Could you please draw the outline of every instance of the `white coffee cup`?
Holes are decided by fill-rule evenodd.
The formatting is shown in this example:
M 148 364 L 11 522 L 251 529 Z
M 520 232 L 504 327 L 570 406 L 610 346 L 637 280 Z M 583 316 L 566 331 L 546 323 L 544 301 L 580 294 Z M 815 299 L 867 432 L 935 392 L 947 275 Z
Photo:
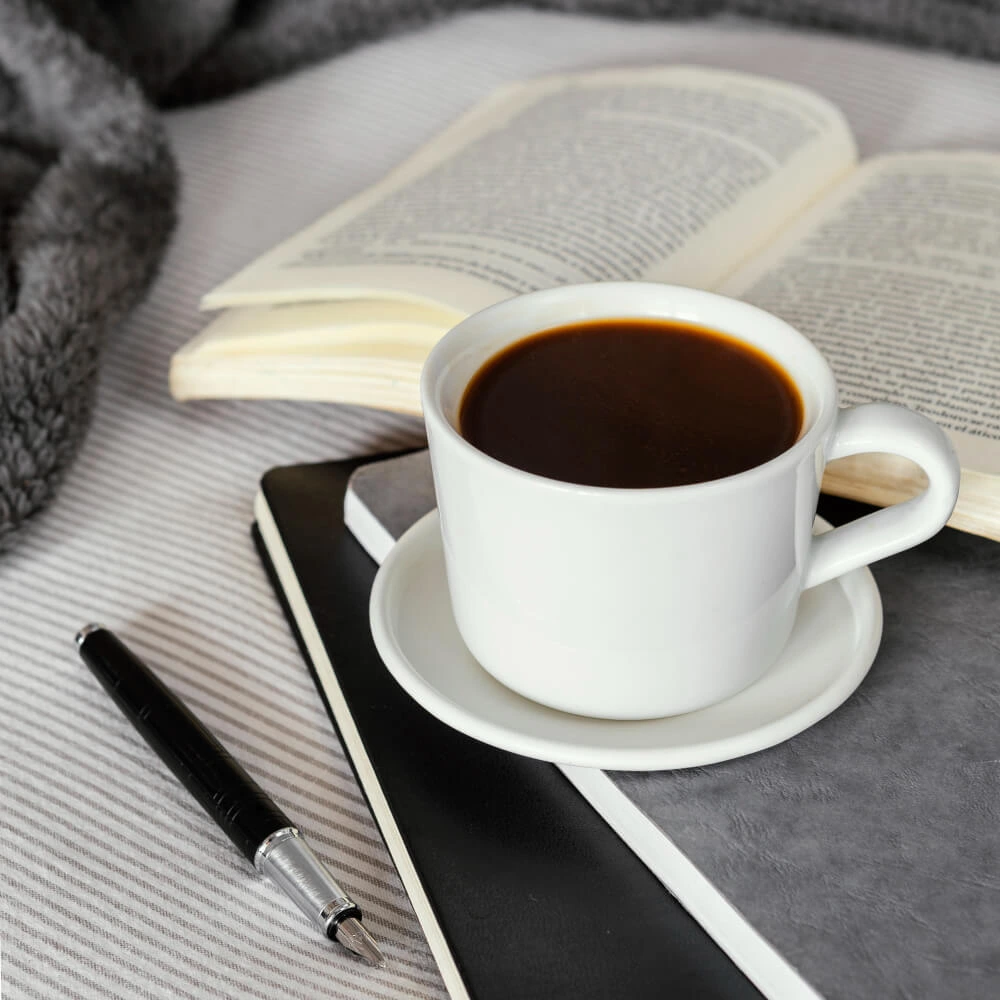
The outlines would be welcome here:
M 603 283 L 555 288 L 509 299 L 462 321 L 435 346 L 422 370 L 421 393 L 439 510 L 449 591 L 459 632 L 475 659 L 500 682 L 529 699 L 566 712 L 615 719 L 651 718 L 691 711 L 725 699 L 753 683 L 773 664 L 790 636 L 801 592 L 857 567 L 913 546 L 938 531 L 950 515 L 958 494 L 959 466 L 948 438 L 934 422 L 903 407 L 879 402 L 840 410 L 833 372 L 818 350 L 789 324 L 751 305 L 702 291 L 653 283 Z M 526 335 L 582 320 L 653 317 L 702 325 L 752 344 L 778 362 L 796 384 L 804 405 L 803 427 L 796 443 L 777 457 L 742 473 L 703 483 L 665 488 L 625 489 L 576 485 L 531 474 L 491 458 L 460 436 L 457 413 L 467 383 L 490 357 Z M 824 465 L 833 458 L 865 452 L 887 452 L 911 458 L 925 470 L 930 486 L 917 497 L 815 537 L 813 526 Z

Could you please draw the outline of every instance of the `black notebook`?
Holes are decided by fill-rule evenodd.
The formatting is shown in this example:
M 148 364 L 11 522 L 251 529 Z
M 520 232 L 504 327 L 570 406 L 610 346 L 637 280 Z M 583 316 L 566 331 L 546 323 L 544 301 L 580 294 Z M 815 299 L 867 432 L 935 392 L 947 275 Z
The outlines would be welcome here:
M 873 566 L 885 611 L 885 628 L 876 662 L 858 690 L 828 717 L 785 742 L 748 756 L 706 767 L 635 774 L 561 765 L 559 769 L 769 998 L 855 998 L 900 995 L 977 999 L 994 993 L 1000 978 L 1000 885 L 996 878 L 996 833 L 1000 794 L 996 708 L 1000 685 L 1000 625 L 997 618 L 1000 545 L 946 529 L 931 541 Z M 346 522 L 376 560 L 382 560 L 398 536 L 435 503 L 426 452 L 363 466 L 354 473 L 346 498 Z M 861 506 L 824 497 L 820 511 L 836 524 L 865 512 Z
M 342 507 L 349 476 L 359 463 L 342 462 L 274 469 L 264 477 L 256 507 L 255 539 L 280 600 L 427 936 L 451 997 L 477 1000 L 627 998 L 759 998 L 761 994 L 554 766 L 500 751 L 457 733 L 422 710 L 391 678 L 374 649 L 368 625 L 368 599 L 377 566 L 343 525 Z

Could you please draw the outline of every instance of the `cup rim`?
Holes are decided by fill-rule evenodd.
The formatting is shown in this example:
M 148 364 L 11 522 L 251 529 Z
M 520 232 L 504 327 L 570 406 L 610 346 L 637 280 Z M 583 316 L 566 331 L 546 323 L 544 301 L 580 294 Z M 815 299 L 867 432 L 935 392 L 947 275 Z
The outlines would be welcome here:
M 828 362 L 812 342 L 788 322 L 752 304 L 713 292 L 665 283 L 629 281 L 563 285 L 514 296 L 471 314 L 453 327 L 435 345 L 425 361 L 420 378 L 420 394 L 424 420 L 460 450 L 496 471 L 558 491 L 619 500 L 626 498 L 641 500 L 689 497 L 694 494 L 745 486 L 799 462 L 805 453 L 810 453 L 832 423 L 838 407 L 836 379 Z M 741 472 L 701 482 L 655 487 L 613 487 L 574 483 L 523 470 L 491 456 L 466 440 L 445 416 L 440 399 L 442 384 L 470 329 L 489 321 L 491 317 L 533 305 L 547 305 L 565 298 L 568 305 L 580 296 L 636 294 L 661 294 L 698 306 L 743 312 L 748 321 L 765 322 L 778 327 L 797 340 L 814 365 L 819 399 L 811 424 L 790 447 L 773 458 Z M 683 319 L 668 312 L 653 313 L 630 310 L 627 306 L 576 318 L 581 322 L 604 318 Z M 534 326 L 526 323 L 525 330 L 496 348 L 493 354 L 514 342 L 558 325 Z M 742 341 L 741 333 L 715 325 L 710 320 L 696 322 Z M 797 373 L 788 372 L 799 393 L 803 393 Z

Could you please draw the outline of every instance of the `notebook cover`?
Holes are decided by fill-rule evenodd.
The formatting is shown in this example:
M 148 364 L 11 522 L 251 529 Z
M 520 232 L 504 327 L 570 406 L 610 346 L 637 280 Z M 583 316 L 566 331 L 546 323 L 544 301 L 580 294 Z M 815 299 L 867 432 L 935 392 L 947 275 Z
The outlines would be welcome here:
M 284 552 L 270 552 L 256 529 L 258 547 L 300 646 L 424 926 L 452 995 L 488 1000 L 628 997 L 632 1000 L 690 997 L 740 999 L 762 996 L 586 802 L 555 766 L 499 751 L 455 732 L 418 707 L 392 679 L 376 654 L 368 626 L 368 597 L 377 566 L 343 526 L 342 505 L 349 476 L 359 463 L 342 462 L 274 469 L 262 479 L 259 513 L 270 517 Z M 309 612 L 293 612 L 275 567 L 286 555 Z M 317 641 L 330 662 L 351 718 L 346 718 L 317 672 Z
M 873 668 L 857 692 L 835 713 L 782 745 L 731 762 L 670 773 L 607 773 L 613 786 L 664 832 L 656 851 L 681 853 L 712 881 L 691 893 L 668 881 L 694 913 L 702 899 L 721 893 L 780 954 L 829 1000 L 907 996 L 979 999 L 1000 991 L 1000 721 L 1000 544 L 947 529 L 922 545 L 872 566 L 886 609 L 883 642 Z M 377 554 L 434 504 L 433 484 L 426 452 L 359 469 L 348 488 L 348 522 Z M 867 512 L 864 506 L 824 496 L 819 512 L 837 524 Z M 623 807 L 604 789 L 586 788 L 588 796 L 610 819 Z M 730 923 L 717 938 L 730 951 L 745 929 Z M 762 986 L 769 995 L 802 996 L 787 988 L 777 991 Z

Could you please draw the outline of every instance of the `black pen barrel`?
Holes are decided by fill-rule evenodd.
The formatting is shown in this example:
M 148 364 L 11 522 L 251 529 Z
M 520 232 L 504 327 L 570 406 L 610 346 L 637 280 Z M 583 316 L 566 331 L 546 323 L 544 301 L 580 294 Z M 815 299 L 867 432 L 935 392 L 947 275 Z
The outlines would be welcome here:
M 265 838 L 279 829 L 294 826 L 288 818 L 197 718 L 124 643 L 107 629 L 88 627 L 81 632 L 78 641 L 80 655 L 108 693 L 135 728 L 251 863 L 258 847 Z

